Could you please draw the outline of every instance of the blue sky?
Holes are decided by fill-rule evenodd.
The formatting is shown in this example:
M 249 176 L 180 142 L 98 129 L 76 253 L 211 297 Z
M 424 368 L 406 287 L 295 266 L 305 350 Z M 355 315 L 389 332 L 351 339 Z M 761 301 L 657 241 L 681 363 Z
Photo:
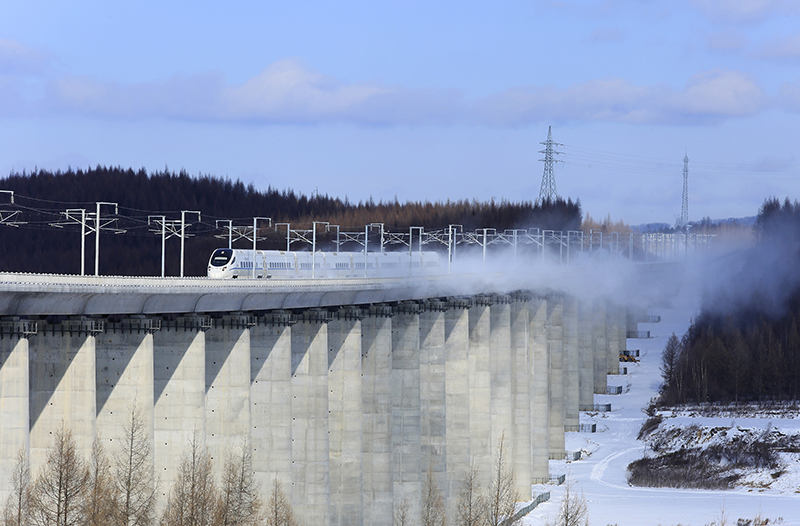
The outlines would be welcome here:
M 585 212 L 630 222 L 673 221 L 680 211 L 684 154 L 690 157 L 690 220 L 754 215 L 766 196 L 800 198 L 800 161 L 797 154 L 800 105 L 800 0 L 670 0 L 451 2 L 302 1 L 294 2 L 135 2 L 27 0 L 0 4 L 0 172 L 105 165 L 211 174 L 267 186 L 322 193 L 357 200 L 537 199 L 543 170 L 540 153 L 550 125 L 562 152 L 555 176 L 559 195 L 580 199 Z

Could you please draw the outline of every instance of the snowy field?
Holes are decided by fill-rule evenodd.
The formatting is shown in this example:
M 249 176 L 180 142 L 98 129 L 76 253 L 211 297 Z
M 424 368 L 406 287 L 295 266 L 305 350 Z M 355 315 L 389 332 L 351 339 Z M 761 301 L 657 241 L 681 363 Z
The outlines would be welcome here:
M 627 340 L 627 349 L 640 349 L 640 363 L 621 364 L 628 367 L 628 375 L 608 376 L 608 386 L 623 386 L 622 395 L 595 395 L 595 403 L 611 403 L 611 413 L 581 414 L 581 423 L 597 423 L 597 433 L 567 433 L 566 446 L 567 451 L 584 450 L 584 459 L 575 462 L 550 461 L 550 475 L 566 474 L 574 492 L 583 493 L 587 501 L 589 524 L 593 526 L 617 525 L 622 526 L 702 526 L 719 520 L 723 512 L 728 525 L 736 525 L 738 518 L 752 519 L 758 515 L 788 525 L 800 525 L 800 460 L 797 455 L 785 455 L 786 473 L 774 482 L 768 472 L 747 477 L 750 487 L 713 491 L 630 487 L 626 481 L 626 465 L 645 455 L 646 445 L 636 438 L 642 424 L 648 417 L 641 411 L 656 394 L 661 381 L 660 372 L 661 353 L 670 334 L 683 335 L 699 309 L 697 298 L 685 298 L 661 307 L 651 307 L 648 313 L 662 316 L 659 323 L 639 323 L 639 330 L 651 332 L 651 340 Z M 788 433 L 800 433 L 800 417 L 796 414 L 769 414 L 762 417 L 736 418 L 729 416 L 716 418 L 666 414 L 663 425 L 691 425 L 775 429 Z M 551 491 L 551 500 L 540 505 L 522 520 L 524 525 L 554 524 L 565 486 L 535 485 L 534 493 Z

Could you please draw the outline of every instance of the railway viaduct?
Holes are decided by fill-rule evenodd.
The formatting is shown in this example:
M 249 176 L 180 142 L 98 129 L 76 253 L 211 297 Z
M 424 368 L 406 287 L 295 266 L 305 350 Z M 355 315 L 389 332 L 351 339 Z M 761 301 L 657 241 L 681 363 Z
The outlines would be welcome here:
M 502 435 L 521 498 L 530 498 L 531 484 L 549 479 L 548 459 L 564 456 L 565 431 L 578 430 L 580 408 L 593 404 L 593 394 L 606 392 L 607 374 L 618 373 L 618 355 L 634 317 L 623 302 L 558 291 L 569 269 L 558 275 L 499 280 L 467 275 L 438 278 L 277 281 L 57 276 L 0 273 L 0 504 L 10 492 L 10 475 L 21 447 L 29 456 L 34 475 L 43 464 L 55 430 L 65 421 L 87 459 L 96 436 L 114 455 L 134 406 L 143 416 L 154 451 L 153 467 L 160 481 L 162 504 L 176 476 L 181 456 L 195 433 L 204 442 L 219 473 L 227 452 L 244 443 L 251 449 L 254 470 L 265 492 L 278 478 L 305 525 L 392 525 L 393 509 L 405 502 L 418 518 L 424 482 L 430 469 L 452 515 L 462 477 L 473 464 L 486 486 Z M 605 279 L 601 269 L 589 282 Z

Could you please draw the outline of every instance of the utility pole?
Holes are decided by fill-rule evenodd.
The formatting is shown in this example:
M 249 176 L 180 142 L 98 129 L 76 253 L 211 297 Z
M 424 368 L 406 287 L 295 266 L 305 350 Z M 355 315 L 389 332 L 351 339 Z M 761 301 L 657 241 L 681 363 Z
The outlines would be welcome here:
M 554 155 L 561 155 L 563 152 L 556 151 L 555 147 L 564 145 L 552 141 L 551 125 L 548 128 L 548 136 L 545 142 L 539 143 L 545 146 L 545 149 L 539 152 L 545 155 L 544 159 L 539 159 L 545 163 L 538 201 L 540 205 L 546 201 L 552 201 L 557 198 L 557 194 L 554 173 L 554 164 L 561 161 L 554 159 Z
M 96 202 L 95 225 L 95 270 L 94 275 L 99 277 L 99 248 L 100 232 L 103 226 L 100 213 L 101 211 L 101 205 L 114 206 L 114 215 L 118 214 L 118 203 L 102 202 Z M 113 219 L 107 222 L 106 224 L 110 224 L 113 220 Z
M 201 221 L 201 211 L 189 211 L 185 210 L 181 212 L 181 225 L 180 232 L 181 244 L 180 267 L 180 277 L 183 278 L 184 276 L 184 265 L 185 243 L 184 243 L 186 235 L 185 232 L 186 221 L 185 214 L 197 214 L 197 220 Z

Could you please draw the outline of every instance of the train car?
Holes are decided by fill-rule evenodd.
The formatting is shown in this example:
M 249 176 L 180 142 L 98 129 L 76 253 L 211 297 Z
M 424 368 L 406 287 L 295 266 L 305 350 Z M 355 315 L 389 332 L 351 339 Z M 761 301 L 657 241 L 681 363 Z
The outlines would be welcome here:
M 432 252 L 415 252 L 411 256 L 406 252 L 372 252 L 365 254 L 361 252 L 297 252 L 270 250 L 256 251 L 241 249 L 219 248 L 212 253 L 208 265 L 208 277 L 215 279 L 259 278 L 278 279 L 306 279 L 317 278 L 321 279 L 367 277 L 397 277 L 438 273 L 441 265 L 438 253 Z

